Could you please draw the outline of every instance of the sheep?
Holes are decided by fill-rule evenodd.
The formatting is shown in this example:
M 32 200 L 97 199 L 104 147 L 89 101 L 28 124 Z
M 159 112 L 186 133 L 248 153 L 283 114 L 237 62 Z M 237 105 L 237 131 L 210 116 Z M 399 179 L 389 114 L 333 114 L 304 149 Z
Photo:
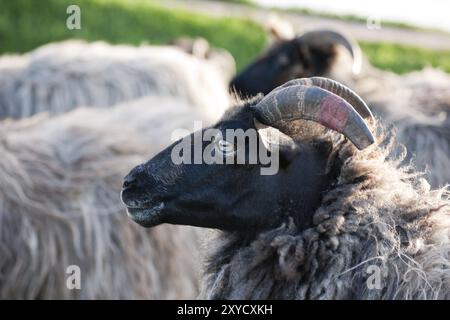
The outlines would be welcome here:
M 397 75 L 387 71 L 381 71 L 367 64 L 359 75 L 345 81 L 356 90 L 368 101 L 375 113 L 386 121 L 393 124 L 398 132 L 398 140 L 406 146 L 408 152 L 405 161 L 413 159 L 417 168 L 426 172 L 427 179 L 433 187 L 443 186 L 450 183 L 450 75 L 437 69 L 429 68 L 403 75 Z
M 362 58 L 361 50 L 356 42 L 344 34 L 337 36 L 335 32 L 321 30 L 308 32 L 301 36 L 291 39 L 281 39 L 275 46 L 249 66 L 231 82 L 230 86 L 243 96 L 251 96 L 261 92 L 266 94 L 280 84 L 295 78 L 324 75 L 344 83 L 359 93 L 368 103 L 376 115 L 385 119 L 398 130 L 398 140 L 407 146 L 408 153 L 405 162 L 414 158 L 417 169 L 427 172 L 427 178 L 434 188 L 450 183 L 450 76 L 441 71 L 430 68 L 401 76 L 372 67 L 368 61 Z M 335 49 L 344 47 L 348 49 L 339 51 Z M 312 40 L 306 41 L 305 37 Z
M 214 120 L 221 116 L 229 103 L 229 97 L 226 89 L 228 78 L 221 74 L 222 65 L 214 60 L 200 59 L 188 54 L 173 46 L 153 46 L 143 45 L 139 47 L 124 45 L 112 45 L 102 42 L 87 43 L 80 40 L 68 40 L 63 42 L 47 44 L 23 56 L 8 56 L 0 60 L 0 118 L 23 118 L 44 111 L 54 114 L 60 114 L 79 106 L 107 107 L 125 101 L 148 95 L 165 95 L 177 97 L 197 108 Z M 234 60 L 228 56 L 227 64 L 234 64 Z M 9 66 L 11 60 L 15 61 L 14 66 Z M 210 101 L 215 101 L 215 106 L 211 105 Z
M 132 220 L 146 227 L 154 227 L 164 223 L 213 228 L 212 235 L 205 237 L 206 247 L 202 297 L 212 299 L 450 299 L 450 192 L 446 189 L 431 190 L 429 185 L 413 167 L 401 164 L 401 158 L 395 160 L 388 157 L 399 148 L 391 131 L 387 131 L 371 114 L 366 104 L 355 92 L 335 81 L 323 78 L 293 79 L 264 97 L 258 96 L 228 111 L 218 123 L 177 141 L 147 162 L 134 167 L 124 179 L 122 199 Z M 199 149 L 205 155 L 207 150 L 215 150 L 222 162 L 189 164 L 189 158 L 182 164 L 173 164 L 181 144 L 187 150 L 196 149 L 198 141 L 203 141 Z M 271 175 L 262 174 L 262 168 L 267 165 L 262 156 L 268 152 L 278 153 L 279 171 Z M 238 142 L 239 135 L 226 136 L 227 129 L 249 138 L 244 144 Z M 250 132 L 257 133 L 257 148 L 251 145 Z M 240 153 L 247 160 L 237 165 Z M 257 161 L 249 162 L 255 152 Z M 206 135 L 209 129 L 216 133 Z
M 198 230 L 189 227 L 169 226 L 148 230 L 138 228 L 128 220 L 119 197 L 123 176 L 130 167 L 162 149 L 169 142 L 172 131 L 206 116 L 176 98 L 151 96 L 108 109 L 80 108 L 65 114 L 51 117 L 48 113 L 20 120 L 7 119 L 0 122 L 0 241 L 0 299 L 192 299 L 198 295 L 197 246 Z M 68 277 L 67 268 L 72 265 L 80 266 L 81 275 L 81 290 L 69 290 L 66 284 Z
M 229 88 L 242 98 L 248 98 L 260 93 L 267 94 L 276 87 L 292 79 L 305 77 L 320 76 L 346 79 L 350 75 L 360 72 L 362 55 L 360 49 L 351 38 L 340 32 L 325 29 L 307 32 L 294 38 L 280 38 L 277 32 L 271 31 L 276 35 L 275 42 L 264 53 L 233 78 Z
M 91 43 L 71 40 L 44 46 L 26 55 L 3 56 L 0 60 L 0 117 L 20 118 L 43 112 L 47 113 L 43 121 L 29 120 L 34 126 L 55 127 L 68 142 L 66 147 L 62 141 L 43 138 L 41 143 L 48 148 L 49 155 L 42 155 L 31 147 L 27 158 L 38 160 L 44 156 L 50 158 L 54 151 L 65 161 L 81 159 L 85 166 L 102 166 L 100 160 L 90 160 L 90 153 L 97 149 L 100 155 L 108 150 L 99 128 L 114 128 L 119 132 L 131 128 L 150 148 L 146 150 L 125 150 L 118 152 L 116 163 L 110 174 L 114 177 L 119 176 L 118 171 L 128 167 L 135 157 L 155 153 L 164 147 L 174 129 L 199 119 L 207 122 L 217 118 L 228 104 L 227 80 L 221 73 L 220 54 L 197 57 L 186 54 L 174 47 L 142 46 L 138 48 L 127 46 L 114 46 L 101 42 Z M 82 187 L 66 182 L 66 188 L 55 198 L 47 196 L 46 190 L 62 183 L 66 179 L 43 169 L 50 187 L 34 171 L 28 164 L 22 170 L 27 183 L 13 177 L 2 181 L 5 187 L 16 184 L 18 194 L 44 194 L 40 198 L 41 205 L 35 208 L 14 198 L 4 206 L 16 207 L 24 217 L 23 221 L 13 216 L 7 216 L 9 222 L 1 227 L 5 229 L 12 225 L 32 225 L 28 228 L 35 239 L 42 239 L 47 235 L 29 222 L 30 214 L 39 214 L 38 210 L 51 212 L 67 198 L 70 205 L 83 214 L 77 221 L 66 221 L 69 209 L 62 207 L 53 220 L 42 220 L 50 227 L 54 227 L 63 246 L 67 246 L 67 255 L 43 249 L 44 258 L 38 258 L 41 249 L 35 249 L 24 259 L 20 250 L 11 254 L 7 248 L 23 247 L 24 237 L 11 241 L 11 233 L 6 233 L 4 257 L 1 263 L 4 277 L 11 280 L 3 282 L 0 297 L 13 298 L 194 298 L 197 291 L 197 276 L 194 268 L 197 236 L 195 231 L 182 228 L 163 228 L 155 232 L 137 234 L 137 239 L 142 245 L 141 257 L 125 255 L 126 248 L 115 244 L 117 239 L 128 241 L 129 226 L 118 228 L 123 221 L 118 217 L 119 211 L 113 191 L 103 194 L 106 198 L 98 204 L 81 192 Z M 64 287 L 65 275 L 61 265 L 69 261 L 80 261 L 80 266 L 93 281 L 84 280 L 82 292 L 70 292 Z M 48 115 L 67 112 L 76 107 L 103 107 L 115 105 L 121 101 L 145 95 L 146 99 L 130 102 L 110 110 L 80 110 L 50 121 Z M 116 191 L 120 183 L 105 173 L 93 173 L 91 177 L 84 177 L 82 181 L 86 187 L 111 180 Z M 85 149 L 71 149 L 72 128 L 81 125 L 90 132 L 72 140 L 82 142 L 87 138 Z M 19 123 L 9 125 L 15 133 L 5 132 L 5 140 L 15 136 L 24 137 L 31 132 Z M 23 156 L 20 148 L 9 151 L 13 164 L 5 162 L 5 171 L 15 171 L 13 166 Z M 91 233 L 85 243 L 63 235 L 64 224 L 75 234 Z M 106 269 L 103 275 L 98 272 L 104 268 L 104 260 L 119 261 L 121 253 L 123 262 L 116 270 Z M 170 258 L 159 261 L 158 254 L 163 248 L 174 251 Z M 29 268 L 20 269 L 24 274 L 20 280 L 18 273 L 22 261 L 30 262 Z M 94 233 L 101 223 L 110 226 L 105 232 Z M 93 248 L 85 254 L 78 249 L 87 247 L 93 242 L 98 248 Z M 61 169 L 61 165 L 56 158 L 49 166 Z M 110 198 L 114 199 L 110 212 L 107 202 Z M 64 260 L 58 268 L 54 260 Z M 33 281 L 33 274 L 39 274 L 38 281 Z M 227 60 L 229 67 L 235 62 L 231 59 Z M 40 248 L 45 246 L 44 240 L 40 240 Z M 99 216 L 94 210 L 102 210 Z M 174 279 L 166 282 L 166 276 Z M 121 149 L 114 144 L 111 148 Z M 21 285 L 15 286 L 17 280 Z
M 219 69 L 221 74 L 226 82 L 227 83 L 233 78 L 236 73 L 236 65 L 235 61 L 233 57 L 229 52 L 224 49 L 211 47 L 210 43 L 205 39 L 200 37 L 198 38 L 181 37 L 174 40 L 169 44 L 176 46 L 180 48 L 187 53 L 196 57 L 200 59 L 208 61 Z

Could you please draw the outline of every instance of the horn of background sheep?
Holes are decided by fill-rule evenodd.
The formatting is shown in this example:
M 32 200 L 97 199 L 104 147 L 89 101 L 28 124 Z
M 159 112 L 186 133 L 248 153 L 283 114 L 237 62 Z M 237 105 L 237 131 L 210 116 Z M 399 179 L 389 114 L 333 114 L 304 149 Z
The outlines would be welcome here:
M 348 50 L 353 60 L 352 71 L 354 74 L 358 74 L 360 72 L 362 64 L 362 55 L 361 50 L 358 44 L 350 38 L 338 32 L 330 30 L 320 30 L 314 31 L 307 32 L 298 39 L 308 44 L 320 46 L 320 45 L 332 43 L 333 44 L 339 44 Z
M 314 121 L 326 127 L 341 133 L 346 137 L 360 150 L 365 148 L 372 144 L 375 140 L 370 130 L 364 120 L 346 100 L 326 90 L 316 86 L 293 85 L 272 91 L 255 106 L 255 117 L 262 123 L 277 128 L 280 121 L 289 121 L 301 119 Z
M 295 85 L 316 86 L 331 92 L 339 96 L 344 99 L 360 114 L 362 118 L 373 120 L 373 115 L 370 109 L 364 101 L 359 95 L 349 88 L 336 81 L 327 78 L 321 77 L 313 77 L 309 78 L 295 79 L 287 82 L 274 90 L 280 90 L 283 88 Z

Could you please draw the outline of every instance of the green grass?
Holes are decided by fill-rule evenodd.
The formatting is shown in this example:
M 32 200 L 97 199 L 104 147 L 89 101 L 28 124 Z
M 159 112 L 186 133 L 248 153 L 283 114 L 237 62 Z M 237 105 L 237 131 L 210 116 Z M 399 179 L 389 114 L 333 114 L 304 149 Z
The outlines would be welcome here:
M 143 42 L 154 44 L 163 44 L 181 36 L 204 37 L 214 46 L 225 48 L 231 52 L 237 61 L 238 70 L 242 68 L 263 50 L 267 42 L 266 34 L 261 26 L 252 21 L 235 18 L 214 18 L 181 10 L 171 10 L 160 7 L 148 0 L 46 0 L 42 1 L 26 0 L 0 0 L 0 53 L 11 52 L 26 52 L 46 43 L 71 38 L 80 38 L 88 40 L 103 40 L 113 43 L 127 43 L 137 45 Z M 379 68 L 401 73 L 420 69 L 428 65 L 441 68 L 450 73 L 450 51 L 435 51 L 394 44 L 380 43 L 361 43 L 363 51 L 372 63 Z M 66 9 L 69 4 L 78 4 L 81 9 L 81 30 L 67 30 L 66 25 Z
M 258 5 L 254 4 L 252 0 L 215 0 L 217 1 L 233 3 L 241 4 L 246 5 L 252 6 L 256 6 Z
M 80 38 L 88 40 L 105 40 L 112 43 L 127 43 L 136 45 L 145 42 L 153 44 L 163 44 L 181 36 L 204 37 L 214 46 L 226 48 L 236 58 L 238 69 L 245 65 L 262 50 L 266 43 L 266 35 L 264 31 L 259 25 L 252 21 L 233 18 L 213 18 L 203 15 L 190 13 L 180 10 L 170 10 L 159 7 L 150 1 L 136 0 L 47 0 L 43 1 L 25 0 L 0 0 L 0 52 L 26 52 L 48 42 L 61 40 L 69 38 Z M 69 4 L 78 4 L 81 9 L 81 30 L 67 30 L 66 25 L 66 9 Z
M 390 70 L 400 74 L 415 70 L 419 70 L 427 66 L 431 66 L 439 68 L 450 73 L 450 50 L 439 51 L 396 44 L 386 43 L 359 42 L 364 53 L 372 64 L 379 68 L 386 70 Z

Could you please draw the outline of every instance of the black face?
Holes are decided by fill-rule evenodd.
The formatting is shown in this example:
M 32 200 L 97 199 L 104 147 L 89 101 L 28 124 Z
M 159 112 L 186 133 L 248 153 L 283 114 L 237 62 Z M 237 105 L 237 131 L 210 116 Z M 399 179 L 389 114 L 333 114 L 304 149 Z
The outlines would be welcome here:
M 174 164 L 172 157 L 173 151 L 181 145 L 177 141 L 148 162 L 133 169 L 125 179 L 122 194 L 123 203 L 127 206 L 129 215 L 134 220 L 147 228 L 163 223 L 179 224 L 233 230 L 265 228 L 276 226 L 288 216 L 292 216 L 300 226 L 308 226 L 310 216 L 320 200 L 321 192 L 330 184 L 330 173 L 326 173 L 326 166 L 330 152 L 328 143 L 306 144 L 299 143 L 283 147 L 279 154 L 279 171 L 273 175 L 261 175 L 261 170 L 264 166 L 258 157 L 257 163 L 233 164 Z M 229 119 L 218 123 L 214 127 L 222 132 L 226 129 L 255 129 L 253 113 L 250 107 L 243 108 Z M 236 157 L 236 150 L 244 151 L 247 161 L 250 156 L 250 148 L 248 142 L 243 145 L 228 140 L 223 157 Z M 203 152 L 213 145 L 224 145 L 217 141 L 203 141 L 202 146 Z M 191 141 L 189 150 L 194 151 L 194 141 L 204 130 L 190 135 Z
M 234 78 L 230 84 L 230 89 L 235 90 L 242 97 L 249 97 L 257 95 L 259 93 L 267 94 L 275 88 L 284 83 L 292 79 L 326 75 L 332 64 L 336 54 L 336 49 L 334 45 L 325 43 L 318 45 L 307 44 L 300 37 L 295 39 L 279 43 L 267 52 Z

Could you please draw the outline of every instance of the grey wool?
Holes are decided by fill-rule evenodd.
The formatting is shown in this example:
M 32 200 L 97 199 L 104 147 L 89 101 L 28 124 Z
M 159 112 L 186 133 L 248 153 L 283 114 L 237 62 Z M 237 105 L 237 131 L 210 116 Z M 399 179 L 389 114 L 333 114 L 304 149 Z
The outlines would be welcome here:
M 236 232 L 213 231 L 205 242 L 206 248 L 202 297 L 212 299 L 450 299 L 450 208 L 449 191 L 445 189 L 431 190 L 429 184 L 412 167 L 402 164 L 402 156 L 393 159 L 392 154 L 403 154 L 390 134 L 385 136 L 380 125 L 372 122 L 372 127 L 377 130 L 377 143 L 361 152 L 332 132 L 316 138 L 332 140 L 334 150 L 342 162 L 337 181 L 324 193 L 320 206 L 312 214 L 312 225 L 302 231 L 290 220 L 271 230 L 240 233 Z M 376 271 L 379 277 L 378 282 L 372 277 Z
M 361 74 L 351 79 L 347 78 L 345 82 L 356 90 L 369 105 L 373 112 L 386 122 L 393 124 L 397 133 L 398 141 L 406 146 L 407 150 L 406 162 L 413 159 L 417 169 L 424 171 L 427 179 L 433 188 L 442 187 L 450 183 L 450 76 L 443 71 L 433 68 L 428 68 L 403 75 L 399 75 L 386 71 L 379 70 L 366 63 Z
M 170 141 L 170 131 L 202 117 L 189 106 L 168 98 L 149 97 L 108 109 L 81 108 L 54 118 L 44 114 L 21 120 L 2 120 L 0 129 L 0 299 L 194 299 L 198 293 L 198 257 L 197 242 L 199 231 L 195 228 L 166 225 L 151 229 L 141 228 L 128 218 L 120 198 L 123 175 L 132 167 L 143 160 L 150 154 L 155 154 Z M 67 287 L 67 268 L 73 265 L 80 267 L 81 288 L 72 290 Z M 172 121 L 166 121 L 161 114 L 168 115 Z
M 23 55 L 7 56 L 0 57 L 0 118 L 23 118 L 42 112 L 48 112 L 52 114 L 61 114 L 81 106 L 103 108 L 109 107 L 125 101 L 151 95 L 174 97 L 197 108 L 214 120 L 218 118 L 228 106 L 229 102 L 227 87 L 227 77 L 223 76 L 220 66 L 213 61 L 202 59 L 184 52 L 180 48 L 173 46 L 154 46 L 144 45 L 137 47 L 126 45 L 111 45 L 104 42 L 96 42 L 90 43 L 79 40 L 69 40 L 61 42 L 50 43 Z

